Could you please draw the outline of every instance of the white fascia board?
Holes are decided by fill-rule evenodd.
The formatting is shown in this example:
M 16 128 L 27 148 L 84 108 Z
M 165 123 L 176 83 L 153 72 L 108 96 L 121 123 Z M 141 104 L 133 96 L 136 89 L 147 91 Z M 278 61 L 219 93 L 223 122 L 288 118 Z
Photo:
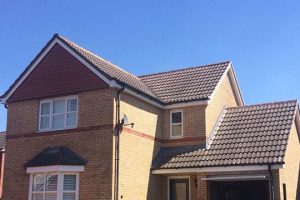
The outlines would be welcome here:
M 56 42 L 59 44 L 67 51 L 83 64 L 94 73 L 100 78 L 104 81 L 111 87 L 115 86 L 116 84 L 116 82 L 114 81 L 112 81 L 106 78 L 102 73 L 97 70 L 91 65 L 86 61 L 70 48 L 61 41 L 59 39 L 55 39 L 55 43 Z
M 116 87 L 119 85 L 114 81 L 112 81 L 106 78 L 102 73 L 97 70 L 86 61 L 82 58 L 75 52 L 65 44 L 57 38 L 55 38 L 48 46 L 41 55 L 37 58 L 35 62 L 31 64 L 31 65 L 27 71 L 16 84 L 10 91 L 2 100 L 1 98 L 1 103 L 6 104 L 7 100 L 16 90 L 23 82 L 28 76 L 37 66 L 41 61 L 48 53 L 53 47 L 55 44 L 59 44 L 61 46 L 68 52 L 72 55 L 78 60 L 85 66 L 98 76 L 100 78 L 104 81 L 111 87 Z
M 227 77 L 228 73 L 229 70 L 231 65 L 230 66 L 230 62 L 227 66 L 226 70 L 224 72 L 219 80 L 212 93 L 209 97 L 209 99 L 213 99 L 218 89 L 221 85 L 224 79 Z
M 34 173 L 51 172 L 83 172 L 84 170 L 84 166 L 77 166 L 59 165 L 52 165 L 54 166 L 50 166 L 32 167 L 28 167 L 26 170 L 27 173 Z
M 156 102 L 144 96 L 139 94 L 136 92 L 129 89 L 125 87 L 124 92 L 135 97 L 140 99 L 146 102 L 159 108 L 164 108 L 164 106 L 163 105 Z
M 40 62 L 47 54 L 52 48 L 55 45 L 56 41 L 54 40 L 44 51 L 37 59 L 32 65 L 31 63 L 31 65 L 27 71 L 16 84 L 10 91 L 7 95 L 2 98 L 4 99 L 1 99 L 1 103 L 6 104 L 7 100 L 15 91 L 23 82 L 28 76 L 35 68 Z
M 180 103 L 176 103 L 168 105 L 166 105 L 165 104 L 164 109 L 176 109 L 186 107 L 200 105 L 207 105 L 209 104 L 209 100 L 200 100 L 196 101 L 193 101 Z
M 156 102 L 132 90 L 125 87 L 124 92 L 135 97 L 140 99 L 150 104 L 162 109 L 175 109 L 192 106 L 199 105 L 207 105 L 209 104 L 209 100 L 204 100 L 194 101 L 190 102 L 176 103 L 169 105 L 163 105 Z M 118 89 L 123 88 L 121 87 L 114 87 Z
M 299 138 L 300 140 L 300 116 L 298 106 L 297 104 L 295 119 L 296 130 Z
M 190 168 L 170 169 L 162 169 L 152 170 L 152 174 L 169 174 L 188 173 L 194 173 L 213 172 L 228 172 L 247 171 L 257 171 L 268 170 L 268 165 L 254 165 L 252 166 L 240 166 L 220 167 L 214 167 L 194 168 Z M 284 168 L 284 165 L 271 165 L 271 169 L 279 169 Z
M 211 177 L 201 178 L 201 180 L 206 180 L 217 181 L 234 180 L 262 180 L 267 178 L 267 176 L 265 175 L 236 175 L 232 176 L 233 175 L 229 176 L 215 176 Z
M 222 83 L 226 76 L 227 78 L 227 75 L 231 84 L 229 85 L 232 87 L 233 93 L 235 97 L 236 101 L 237 99 L 238 106 L 243 106 L 244 104 L 244 103 L 240 90 L 239 85 L 237 81 L 233 67 L 231 62 L 230 62 L 227 67 L 225 71 L 221 77 L 213 92 L 210 96 L 210 99 L 213 99 L 216 92 Z
M 229 79 L 232 79 L 230 80 L 229 81 L 234 84 L 233 85 L 234 94 L 238 101 L 238 105 L 241 106 L 245 105 L 244 104 L 243 96 L 242 96 L 240 87 L 239 86 L 238 80 L 237 80 L 234 69 L 232 63 L 230 63 L 230 69 L 228 75 L 229 73 Z

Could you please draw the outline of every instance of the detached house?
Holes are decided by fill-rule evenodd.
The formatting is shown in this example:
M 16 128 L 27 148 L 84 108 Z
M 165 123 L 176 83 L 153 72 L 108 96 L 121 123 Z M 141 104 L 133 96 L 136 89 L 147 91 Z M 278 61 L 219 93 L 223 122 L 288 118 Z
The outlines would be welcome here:
M 226 62 L 136 77 L 129 73 L 63 37 L 56 34 L 6 92 L 2 95 L 1 100 L 8 110 L 6 138 L 3 199 L 8 200 L 144 200 L 232 200 L 299 199 L 299 159 L 300 151 L 299 138 L 300 130 L 299 107 L 297 101 L 287 101 L 254 105 L 244 105 L 235 74 L 231 62 Z

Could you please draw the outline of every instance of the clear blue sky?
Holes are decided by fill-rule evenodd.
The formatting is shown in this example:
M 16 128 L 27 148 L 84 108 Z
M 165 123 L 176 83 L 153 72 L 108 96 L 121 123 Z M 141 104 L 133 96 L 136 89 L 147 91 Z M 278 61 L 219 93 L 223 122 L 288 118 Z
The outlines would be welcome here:
M 69 1 L 53 0 L 45 1 L 1 0 L 0 5 L 0 94 L 4 93 L 13 82 L 52 36 L 56 32 L 63 35 L 134 74 L 138 75 L 229 60 L 233 62 L 244 99 L 247 104 L 291 99 L 300 99 L 300 86 L 299 82 L 300 68 L 300 0 L 283 1 L 275 0 L 263 1 L 259 0 L 243 1 L 237 0 L 223 1 L 206 0 L 184 1 L 175 0 L 97 1 Z M 0 131 L 5 130 L 6 122 L 6 110 L 1 104 L 0 113 Z

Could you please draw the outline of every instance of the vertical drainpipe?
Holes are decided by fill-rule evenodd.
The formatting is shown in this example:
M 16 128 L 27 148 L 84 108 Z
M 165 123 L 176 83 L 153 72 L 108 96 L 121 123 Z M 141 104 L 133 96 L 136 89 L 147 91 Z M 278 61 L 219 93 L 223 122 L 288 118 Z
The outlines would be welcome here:
M 121 92 L 125 89 L 124 84 L 120 90 L 118 90 L 116 102 L 116 132 L 115 151 L 115 163 L 114 182 L 114 200 L 118 200 L 119 198 L 119 158 L 120 152 L 119 154 L 120 142 L 121 125 L 120 114 L 120 98 Z
M 270 199 L 273 200 L 274 200 L 275 196 L 274 184 L 274 180 L 273 175 L 271 169 L 271 164 L 269 164 L 268 167 L 269 174 L 270 180 L 270 188 L 271 190 L 270 195 Z

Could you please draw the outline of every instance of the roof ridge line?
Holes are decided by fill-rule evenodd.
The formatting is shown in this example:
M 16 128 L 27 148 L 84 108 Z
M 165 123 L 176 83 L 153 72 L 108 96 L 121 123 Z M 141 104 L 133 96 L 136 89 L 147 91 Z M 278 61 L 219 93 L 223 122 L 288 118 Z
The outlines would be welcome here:
M 270 105 L 284 103 L 293 103 L 291 102 L 295 103 L 294 102 L 298 103 L 298 100 L 296 99 L 292 99 L 294 100 L 288 100 L 276 101 L 263 103 L 251 104 L 252 105 L 236 106 L 228 107 L 225 109 L 235 109 L 244 108 L 258 106 Z
M 168 71 L 153 73 L 142 75 L 136 76 L 139 78 L 141 78 L 155 75 L 164 74 L 176 72 L 181 71 L 193 69 L 202 68 L 209 67 L 213 66 L 228 63 L 226 64 L 230 64 L 232 62 L 230 61 L 225 61 L 221 62 L 209 64 L 194 66 L 182 68 Z
M 55 34 L 58 38 L 68 41 L 72 43 L 78 47 L 79 48 L 80 48 L 85 51 L 100 59 L 108 64 L 112 65 L 117 68 L 130 75 L 138 79 L 140 79 L 139 77 L 125 70 L 117 65 L 112 63 L 112 62 L 105 59 L 89 50 L 79 45 L 73 41 L 58 34 Z

